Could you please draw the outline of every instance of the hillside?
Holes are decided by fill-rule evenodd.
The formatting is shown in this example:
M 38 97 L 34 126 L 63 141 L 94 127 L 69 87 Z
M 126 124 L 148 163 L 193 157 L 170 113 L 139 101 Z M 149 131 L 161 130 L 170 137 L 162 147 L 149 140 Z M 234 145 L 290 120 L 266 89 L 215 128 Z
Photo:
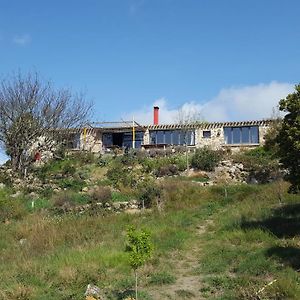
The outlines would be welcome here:
M 139 299 L 300 299 L 299 279 L 300 257 L 299 223 L 300 219 L 300 196 L 287 194 L 289 184 L 281 181 L 264 184 L 251 184 L 223 181 L 212 183 L 213 175 L 209 172 L 195 172 L 186 177 L 180 168 L 184 169 L 185 157 L 180 155 L 154 159 L 126 156 L 96 158 L 83 154 L 47 164 L 33 170 L 33 175 L 27 181 L 4 177 L 5 182 L 0 191 L 0 277 L 0 299 L 83 299 L 88 283 L 98 286 L 107 299 L 123 299 L 134 295 L 134 277 L 128 262 L 128 254 L 125 250 L 126 229 L 129 224 L 150 231 L 155 251 L 145 266 L 139 270 Z M 132 203 L 125 209 L 121 209 L 123 203 Z

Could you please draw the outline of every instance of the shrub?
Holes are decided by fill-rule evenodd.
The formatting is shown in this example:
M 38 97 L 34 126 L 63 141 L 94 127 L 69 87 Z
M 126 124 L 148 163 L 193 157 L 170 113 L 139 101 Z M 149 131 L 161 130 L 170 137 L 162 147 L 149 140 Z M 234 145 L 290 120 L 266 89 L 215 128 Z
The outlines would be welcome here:
M 235 154 L 233 157 L 233 161 L 243 164 L 244 168 L 250 172 L 250 178 L 254 178 L 260 183 L 266 183 L 272 180 L 276 180 L 282 177 L 278 160 L 274 158 L 273 153 L 264 149 L 266 148 L 261 147 L 257 147 L 257 148 L 239 153 Z
M 72 158 L 77 162 L 81 164 L 89 164 L 94 163 L 96 159 L 94 154 L 92 152 L 82 151 L 75 151 L 77 152 L 73 152 L 70 156 Z
M 25 203 L 22 198 L 12 198 L 4 191 L 0 191 L 0 222 L 3 222 L 7 220 L 14 219 L 21 219 L 26 214 Z
M 85 182 L 84 181 L 80 179 L 68 178 L 63 178 L 65 179 L 61 179 L 58 183 L 61 188 L 65 189 L 69 189 L 75 191 L 80 191 L 85 186 Z
M 153 206 L 154 202 L 156 199 L 160 198 L 161 194 L 161 188 L 153 181 L 155 180 L 145 180 L 138 185 L 138 189 L 137 196 L 138 198 L 142 203 L 144 207 L 149 208 Z
M 71 176 L 75 174 L 76 170 L 76 168 L 69 162 L 65 164 L 64 164 L 62 168 L 62 174 L 65 176 Z
M 99 186 L 92 190 L 92 191 L 90 195 L 91 197 L 91 201 L 95 203 L 98 202 L 102 203 L 111 202 L 112 198 L 112 194 L 110 188 L 108 187 L 103 186 Z
M 175 283 L 176 279 L 174 276 L 166 272 L 161 272 L 159 273 L 155 273 L 151 275 L 149 282 L 149 284 L 156 285 L 162 285 Z
M 119 187 L 120 185 L 133 187 L 135 186 L 137 182 L 137 178 L 135 173 L 134 173 L 132 168 L 128 167 L 124 167 L 122 164 L 118 163 L 116 164 L 115 164 L 108 170 L 106 175 L 107 177 L 111 182 L 114 186 Z
M 221 152 L 212 150 L 211 149 L 207 147 L 202 147 L 204 148 L 196 149 L 196 151 L 192 157 L 191 164 L 193 168 L 198 169 L 205 171 L 213 171 L 222 157 Z
M 156 173 L 156 176 L 161 177 L 165 176 L 169 176 L 178 175 L 179 174 L 178 167 L 176 165 L 172 164 L 165 166 L 160 166 Z
M 51 200 L 54 208 L 60 210 L 64 211 L 69 209 L 73 207 L 74 205 L 73 198 L 74 194 L 70 192 L 63 191 L 54 195 L 53 196 Z

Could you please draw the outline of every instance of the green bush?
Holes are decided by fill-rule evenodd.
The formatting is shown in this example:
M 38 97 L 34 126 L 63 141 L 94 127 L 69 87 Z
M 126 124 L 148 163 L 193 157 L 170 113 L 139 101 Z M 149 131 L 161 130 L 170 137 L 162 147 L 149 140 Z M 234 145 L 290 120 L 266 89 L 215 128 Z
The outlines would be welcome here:
M 72 190 L 75 191 L 81 191 L 84 186 L 85 188 L 85 184 L 86 185 L 84 181 L 80 179 L 68 178 L 63 178 L 65 179 L 61 179 L 58 183 L 61 188 L 66 189 Z
M 280 169 L 280 166 L 278 161 L 274 156 L 272 152 L 266 150 L 262 147 L 257 147 L 257 148 L 242 152 L 236 154 L 232 156 L 234 162 L 242 163 L 245 169 L 250 172 L 250 176 L 256 179 L 260 183 L 266 183 L 272 180 L 280 179 L 282 176 Z
M 0 222 L 4 222 L 7 220 L 14 219 L 18 219 L 18 220 L 22 218 L 26 215 L 25 201 L 19 197 L 17 198 L 11 198 L 8 193 L 4 191 L 0 191 Z
M 196 149 L 196 151 L 192 157 L 191 162 L 192 167 L 196 169 L 199 169 L 205 171 L 213 171 L 222 157 L 221 152 L 212 150 L 211 149 L 207 147 L 202 147 L 204 148 Z
M 153 206 L 155 200 L 159 198 L 160 198 L 162 192 L 160 187 L 156 184 L 154 180 L 145 180 L 139 184 L 137 190 L 138 190 L 137 195 L 138 198 L 144 207 L 149 208 Z
M 106 175 L 107 177 L 113 185 L 117 187 L 124 186 L 132 187 L 136 186 L 138 178 L 132 167 L 123 167 L 125 166 L 119 163 L 116 163 L 108 170 Z

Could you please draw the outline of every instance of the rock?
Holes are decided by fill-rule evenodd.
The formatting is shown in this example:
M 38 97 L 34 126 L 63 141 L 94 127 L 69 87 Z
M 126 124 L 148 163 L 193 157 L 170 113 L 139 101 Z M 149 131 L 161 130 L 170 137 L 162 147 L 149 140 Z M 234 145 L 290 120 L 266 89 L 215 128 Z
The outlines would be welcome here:
M 16 198 L 22 195 L 23 194 L 19 191 L 15 192 L 17 193 L 11 195 L 12 198 Z
M 27 243 L 27 239 L 25 238 L 23 238 L 19 240 L 20 245 L 23 245 Z
M 125 210 L 126 213 L 131 214 L 137 214 L 141 212 L 141 210 L 137 209 L 129 209 Z
M 4 183 L 0 183 L 0 189 L 4 189 L 5 188 L 5 184 Z
M 36 199 L 40 196 L 34 192 L 32 192 L 28 195 L 33 199 Z
M 89 191 L 89 188 L 88 187 L 84 187 L 83 189 L 82 187 L 82 192 L 86 192 L 85 193 Z
M 121 206 L 119 202 L 117 202 L 113 203 L 113 205 L 114 209 L 119 210 Z
M 88 284 L 86 291 L 84 295 L 86 298 L 87 299 L 96 299 L 103 300 L 105 299 L 103 294 L 98 286 L 92 284 Z

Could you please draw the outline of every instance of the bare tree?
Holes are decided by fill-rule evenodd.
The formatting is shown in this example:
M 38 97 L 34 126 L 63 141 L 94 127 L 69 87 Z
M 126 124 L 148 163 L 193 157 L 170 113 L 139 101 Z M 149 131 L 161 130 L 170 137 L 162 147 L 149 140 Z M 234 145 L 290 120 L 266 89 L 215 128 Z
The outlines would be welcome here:
M 13 170 L 18 171 L 22 173 L 28 165 L 32 163 L 31 149 L 41 147 L 51 150 L 66 137 L 66 134 L 80 127 L 86 122 L 92 107 L 92 105 L 86 101 L 82 95 L 74 94 L 68 89 L 55 89 L 49 81 L 44 81 L 40 79 L 37 73 L 29 73 L 24 75 L 20 73 L 9 76 L 0 82 L 0 140 L 1 146 L 11 158 L 11 163 Z
M 193 106 L 191 107 L 183 107 L 178 110 L 177 116 L 176 120 L 178 124 L 180 124 L 182 129 L 181 130 L 183 134 L 185 148 L 186 160 L 186 164 L 187 174 L 189 171 L 189 165 L 188 144 L 188 137 L 189 133 L 192 129 L 195 124 L 202 123 L 204 122 L 200 112 L 193 107 Z M 195 140 L 195 135 L 194 138 Z

